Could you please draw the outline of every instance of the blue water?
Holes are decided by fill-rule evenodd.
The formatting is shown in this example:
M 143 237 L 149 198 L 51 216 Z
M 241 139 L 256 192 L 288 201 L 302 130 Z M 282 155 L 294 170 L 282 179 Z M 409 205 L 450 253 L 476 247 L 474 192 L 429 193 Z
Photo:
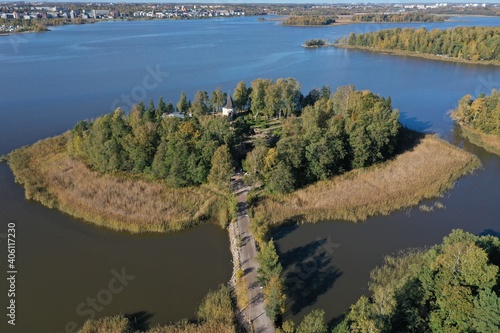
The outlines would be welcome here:
M 332 41 L 353 31 L 359 33 L 394 27 L 452 27 L 460 25 L 499 25 L 500 18 L 459 17 L 444 23 L 414 24 L 359 24 L 325 27 L 283 27 L 275 21 L 258 22 L 255 17 L 191 21 L 158 21 L 112 22 L 76 26 L 54 27 L 51 32 L 0 37 L 0 155 L 27 144 L 68 130 L 79 120 L 93 118 L 121 106 L 127 110 L 133 102 L 157 100 L 162 96 L 175 104 L 182 89 L 192 99 L 197 89 L 212 91 L 219 87 L 231 93 L 238 81 L 265 78 L 294 77 L 301 83 L 305 94 L 314 87 L 354 84 L 358 89 L 367 89 L 392 98 L 393 105 L 400 110 L 403 124 L 418 130 L 433 132 L 479 155 L 485 167 L 473 176 L 466 177 L 442 200 L 448 209 L 431 214 L 400 212 L 359 225 L 331 223 L 301 227 L 279 240 L 280 251 L 286 252 L 330 234 L 342 246 L 336 250 L 332 262 L 343 274 L 311 302 L 294 310 L 290 303 L 287 318 L 299 319 L 313 307 L 324 307 L 329 320 L 341 314 L 360 294 L 365 293 L 369 270 L 381 262 L 384 255 L 409 246 L 432 245 L 456 226 L 478 233 L 486 229 L 499 230 L 498 198 L 500 159 L 464 141 L 452 131 L 453 125 L 447 114 L 464 94 L 478 95 L 500 87 L 500 67 L 459 64 L 330 48 L 306 49 L 299 46 L 309 38 L 327 38 Z M 22 280 L 20 329 L 6 332 L 63 331 L 64 325 L 72 319 L 80 325 L 84 318 L 75 313 L 75 308 L 85 297 L 94 295 L 108 283 L 110 269 L 125 266 L 141 275 L 133 286 L 105 309 L 100 315 L 131 311 L 146 311 L 152 315 L 151 323 L 164 323 L 185 317 L 192 318 L 197 303 L 205 292 L 228 279 L 230 268 L 227 239 L 222 230 L 194 231 L 145 243 L 116 233 L 102 231 L 23 199 L 21 188 L 13 184 L 12 176 L 5 165 L 0 165 L 0 220 L 2 225 L 12 219 L 20 222 L 19 252 L 23 253 L 26 273 Z M 206 260 L 183 254 L 201 246 L 207 247 L 207 254 L 220 269 L 215 273 L 203 267 Z M 202 239 L 205 231 L 218 240 L 218 245 Z M 82 243 L 93 244 L 92 260 L 85 259 L 90 251 Z M 57 285 L 49 288 L 51 276 L 56 276 Z M 199 245 L 186 248 L 186 243 Z

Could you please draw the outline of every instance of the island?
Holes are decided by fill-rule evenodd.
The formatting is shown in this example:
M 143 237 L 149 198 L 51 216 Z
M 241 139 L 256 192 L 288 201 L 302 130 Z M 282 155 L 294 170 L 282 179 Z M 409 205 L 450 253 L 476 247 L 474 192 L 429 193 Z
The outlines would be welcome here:
M 235 332 L 238 326 L 248 325 L 247 315 L 256 320 L 250 324 L 257 329 L 281 325 L 286 299 L 282 268 L 270 230 L 284 224 L 332 220 L 361 221 L 370 216 L 385 214 L 418 204 L 423 199 L 434 197 L 451 188 L 456 180 L 481 166 L 478 158 L 431 135 L 424 135 L 404 128 L 399 121 L 399 111 L 392 108 L 391 98 L 355 89 L 353 85 L 338 87 L 333 94 L 328 86 L 302 93 L 300 83 L 292 78 L 256 79 L 248 86 L 243 80 L 236 86 L 232 95 L 226 95 L 219 88 L 210 93 L 198 90 L 191 102 L 183 91 L 176 105 L 163 101 L 136 104 L 127 115 L 120 109 L 92 120 L 79 122 L 68 132 L 13 151 L 6 158 L 18 183 L 24 186 L 27 198 L 103 227 L 135 233 L 148 232 L 171 232 L 186 229 L 204 223 L 212 223 L 228 229 L 233 257 L 233 274 L 229 284 L 209 293 L 200 307 L 196 321 L 183 321 L 150 332 Z M 122 316 L 87 321 L 81 332 L 92 332 L 101 328 L 126 332 L 133 329 L 133 320 Z M 311 325 L 323 319 L 321 310 L 314 310 L 300 323 L 298 332 L 310 332 Z M 254 303 L 249 297 L 251 289 L 259 301 Z M 248 234 L 253 236 L 250 241 L 242 241 Z M 242 167 L 246 174 L 234 171 Z
M 475 99 L 470 95 L 465 96 L 458 102 L 458 108 L 451 113 L 451 117 L 455 119 L 460 128 L 462 134 L 474 144 L 478 145 L 491 152 L 500 155 L 500 91 L 494 89 L 489 96 L 482 94 Z
M 363 22 L 382 23 L 413 22 L 444 22 L 448 17 L 436 15 L 415 12 L 411 13 L 406 13 L 398 14 L 400 13 L 385 14 L 381 13 L 365 14 L 354 15 L 352 18 L 352 22 Z
M 337 18 L 333 16 L 311 15 L 303 15 L 301 16 L 291 16 L 287 18 L 283 21 L 283 25 L 290 26 L 322 26 L 331 25 L 335 23 L 335 18 Z
M 500 37 L 500 27 L 474 27 L 459 27 L 448 29 L 438 29 L 428 30 L 424 28 L 415 29 L 409 28 L 398 28 L 360 34 L 353 33 L 336 41 L 335 46 L 342 48 L 358 49 L 391 54 L 412 56 L 447 61 L 492 65 L 500 65 L 500 50 L 496 42 Z
M 328 46 L 332 45 L 328 43 L 328 40 L 324 39 L 312 39 L 305 41 L 303 45 L 301 46 L 308 48 L 314 48 Z

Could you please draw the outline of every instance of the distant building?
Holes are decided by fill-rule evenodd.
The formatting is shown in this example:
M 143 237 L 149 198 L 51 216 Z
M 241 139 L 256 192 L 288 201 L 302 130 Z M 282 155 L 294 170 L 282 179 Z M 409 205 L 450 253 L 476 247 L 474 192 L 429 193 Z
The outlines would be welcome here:
M 236 108 L 235 108 L 233 100 L 231 96 L 229 95 L 227 99 L 226 105 L 222 107 L 222 112 L 224 116 L 228 116 L 229 118 L 233 118 L 236 113 Z
M 186 116 L 182 113 L 178 112 L 174 112 L 170 113 L 163 113 L 162 116 L 164 118 L 169 117 L 173 117 L 181 119 L 184 119 L 185 117 Z

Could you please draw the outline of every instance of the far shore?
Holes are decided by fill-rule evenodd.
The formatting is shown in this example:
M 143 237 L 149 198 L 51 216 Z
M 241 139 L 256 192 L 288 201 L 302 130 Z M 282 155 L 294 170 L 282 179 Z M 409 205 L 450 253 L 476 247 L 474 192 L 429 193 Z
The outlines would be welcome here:
M 358 50 L 391 55 L 403 56 L 407 56 L 426 59 L 443 61 L 450 62 L 469 64 L 474 64 L 496 66 L 500 66 L 500 61 L 475 61 L 462 59 L 430 54 L 399 50 L 383 49 L 374 48 L 362 46 L 341 44 L 332 45 L 338 48 Z

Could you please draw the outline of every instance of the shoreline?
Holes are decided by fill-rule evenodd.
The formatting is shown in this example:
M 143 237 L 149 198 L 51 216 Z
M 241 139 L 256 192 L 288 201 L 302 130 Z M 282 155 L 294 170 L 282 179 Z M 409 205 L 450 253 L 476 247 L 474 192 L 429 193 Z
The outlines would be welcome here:
M 471 127 L 456 121 L 458 127 L 462 136 L 468 140 L 473 144 L 480 147 L 493 154 L 500 155 L 500 137 L 495 135 L 483 133 L 478 131 Z
M 105 227 L 113 230 L 133 233 L 160 233 L 181 231 L 202 224 L 211 223 L 225 228 L 234 215 L 232 205 L 234 200 L 228 195 L 204 185 L 200 186 L 174 189 L 168 187 L 161 182 L 134 175 L 125 175 L 121 174 L 105 175 L 89 169 L 83 162 L 70 158 L 66 152 L 67 132 L 58 136 L 39 141 L 35 144 L 17 149 L 7 155 L 7 161 L 14 175 L 16 183 L 23 185 L 26 199 L 37 201 L 49 208 L 54 208 L 69 215 L 99 227 Z
M 457 58 L 453 58 L 430 54 L 424 53 L 419 53 L 412 51 L 395 50 L 387 49 L 381 49 L 362 46 L 356 46 L 344 44 L 334 44 L 333 46 L 340 49 L 346 49 L 364 51 L 381 54 L 393 55 L 398 56 L 407 56 L 417 58 L 432 60 L 438 60 L 448 62 L 460 63 L 465 64 L 481 65 L 490 66 L 500 66 L 500 61 L 476 61 L 468 60 Z
M 323 221 L 345 221 L 354 222 L 365 221 L 368 217 L 388 215 L 402 209 L 416 206 L 423 200 L 438 197 L 452 188 L 457 180 L 479 168 L 481 163 L 477 157 L 432 135 L 427 135 L 393 159 L 367 168 L 354 170 L 314 184 L 285 195 L 256 194 L 252 208 L 252 218 L 258 224 L 266 224 L 273 228 L 288 223 L 313 223 Z

